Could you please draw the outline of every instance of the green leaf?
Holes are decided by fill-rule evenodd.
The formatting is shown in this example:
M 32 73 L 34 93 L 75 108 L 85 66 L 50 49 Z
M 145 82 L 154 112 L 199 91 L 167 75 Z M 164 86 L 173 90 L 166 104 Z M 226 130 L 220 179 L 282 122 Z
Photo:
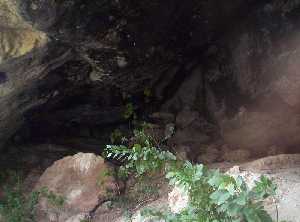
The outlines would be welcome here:
M 225 191 L 220 190 L 216 191 L 210 195 L 210 197 L 214 202 L 215 203 L 218 205 L 220 205 L 224 203 L 231 197 L 230 193 L 226 191 Z

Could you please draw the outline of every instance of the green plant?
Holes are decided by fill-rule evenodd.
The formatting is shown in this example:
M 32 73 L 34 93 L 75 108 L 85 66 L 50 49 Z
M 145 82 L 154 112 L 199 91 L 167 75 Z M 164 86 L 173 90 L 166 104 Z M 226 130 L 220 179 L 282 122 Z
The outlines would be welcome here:
M 123 177 L 127 176 L 131 173 L 136 173 L 138 177 L 148 173 L 155 172 L 160 170 L 164 167 L 167 162 L 176 160 L 176 158 L 171 152 L 167 151 L 160 150 L 153 146 L 153 142 L 149 136 L 142 131 L 134 131 L 135 139 L 135 143 L 132 147 L 128 147 L 124 145 L 107 145 L 106 149 L 107 157 L 109 158 L 113 158 L 125 163 L 124 165 L 120 167 L 119 171 L 119 175 Z
M 112 176 L 112 172 L 111 172 L 107 169 L 103 169 L 105 170 L 102 170 L 99 174 L 97 178 L 97 185 L 99 186 L 103 186 L 105 182 L 105 181 L 107 178 L 108 177 Z
M 33 191 L 27 195 L 23 192 L 23 184 L 21 175 L 18 172 L 10 171 L 5 174 L 6 182 L 4 186 L 3 198 L 0 201 L 0 215 L 4 218 L 5 222 L 35 222 L 36 212 L 36 207 L 40 198 L 45 197 L 50 205 L 56 208 L 61 208 L 64 204 L 64 197 L 57 195 L 45 188 Z
M 262 204 L 264 199 L 275 194 L 276 187 L 268 177 L 261 177 L 254 188 L 250 189 L 241 177 L 234 178 L 217 170 L 211 170 L 201 164 L 194 165 L 190 162 L 177 160 L 173 154 L 167 151 L 154 147 L 151 139 L 141 131 L 135 132 L 136 142 L 132 147 L 107 145 L 107 150 L 108 156 L 124 162 L 124 165 L 119 169 L 127 174 L 135 174 L 138 178 L 154 171 L 165 170 L 166 177 L 169 181 L 170 185 L 181 187 L 187 191 L 189 198 L 189 203 L 181 212 L 176 214 L 171 212 L 159 212 L 151 210 L 144 211 L 144 216 L 149 216 L 158 218 L 168 222 L 195 221 L 196 222 L 272 222 L 271 218 L 264 209 Z
M 125 107 L 125 109 L 123 113 L 123 115 L 124 119 L 128 120 L 129 119 L 133 117 L 134 117 L 135 113 L 133 104 L 131 103 L 127 103 Z
M 248 187 L 241 177 L 235 178 L 217 171 L 207 169 L 204 165 L 193 165 L 186 161 L 180 168 L 174 168 L 169 171 L 166 176 L 169 180 L 170 184 L 183 187 L 189 193 L 189 204 L 183 211 L 178 214 L 166 213 L 156 213 L 152 211 L 150 215 L 154 215 L 166 221 L 175 222 L 183 221 L 216 222 L 272 222 L 271 218 L 263 208 L 262 201 L 275 193 L 276 187 L 267 177 L 261 177 L 253 189 L 249 189 Z M 146 212 L 145 216 L 150 214 Z
M 110 140 L 112 144 L 119 143 L 123 142 L 122 141 L 123 135 L 121 131 L 122 130 L 116 129 L 111 133 L 110 138 Z
M 32 192 L 27 196 L 23 195 L 22 188 L 21 178 L 16 172 L 10 176 L 10 183 L 4 186 L 4 193 L 3 198 L 0 202 L 0 213 L 6 222 L 31 222 L 35 221 L 35 209 L 38 202 L 39 196 L 39 192 L 37 191 Z
M 150 103 L 151 99 L 152 93 L 151 89 L 149 87 L 145 87 L 147 88 L 144 88 L 143 95 L 144 93 L 144 99 L 146 103 Z
M 65 203 L 65 198 L 63 196 L 56 194 L 52 191 L 49 191 L 48 188 L 44 187 L 39 190 L 40 196 L 46 198 L 48 203 L 54 208 L 58 209 L 58 210 L 62 209 Z

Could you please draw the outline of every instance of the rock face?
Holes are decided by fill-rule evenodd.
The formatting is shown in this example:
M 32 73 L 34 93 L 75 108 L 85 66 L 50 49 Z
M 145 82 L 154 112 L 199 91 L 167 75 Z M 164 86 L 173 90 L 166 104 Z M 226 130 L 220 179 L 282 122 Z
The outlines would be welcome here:
M 87 215 L 97 208 L 99 204 L 111 195 L 116 194 L 118 187 L 116 182 L 113 177 L 108 174 L 113 172 L 112 168 L 105 164 L 102 158 L 93 154 L 87 154 L 79 153 L 73 156 L 69 156 L 55 162 L 52 166 L 48 168 L 40 178 L 35 189 L 39 189 L 45 187 L 52 191 L 55 195 L 59 195 L 65 199 L 65 203 L 62 207 L 50 205 L 49 199 L 44 198 L 39 202 L 38 213 L 38 221 L 57 221 L 62 222 L 67 221 L 71 221 L 79 215 Z
M 297 136 L 300 132 L 299 123 L 299 74 L 298 49 L 299 17 L 297 11 L 300 4 L 296 1 L 290 1 L 286 4 L 278 0 L 271 3 L 253 3 L 248 12 L 240 21 L 235 20 L 229 23 L 235 27 L 229 29 L 216 41 L 214 46 L 209 47 L 204 56 L 206 62 L 200 67 L 193 67 L 172 98 L 166 102 L 162 109 L 181 111 L 186 105 L 218 126 L 220 134 L 225 143 L 237 149 L 247 149 L 258 155 L 266 155 L 270 146 L 277 146 L 287 148 L 291 148 L 290 152 L 297 152 L 299 141 Z
M 92 25 L 92 18 L 102 9 L 97 7 L 89 12 L 94 15 L 86 16 L 80 25 L 72 19 L 85 7 L 93 7 L 89 4 L 81 4 L 80 0 L 59 3 L 52 1 L 45 2 L 41 1 L 0 0 L 0 105 L 1 109 L 0 114 L 0 148 L 17 133 L 19 138 L 25 132 L 29 133 L 26 137 L 31 136 L 36 138 L 39 133 L 50 135 L 58 129 L 66 126 L 82 124 L 86 119 L 82 121 L 75 111 L 85 112 L 88 119 L 100 120 L 100 126 L 103 122 L 99 119 L 107 121 L 105 115 L 109 110 L 111 116 L 115 113 L 117 117 L 110 120 L 112 122 L 120 120 L 120 111 L 112 112 L 113 108 L 120 108 L 120 103 L 111 104 L 112 93 L 107 90 L 107 84 L 103 84 L 103 76 L 108 75 L 114 67 L 118 67 L 117 60 L 120 56 L 118 51 L 113 48 L 113 40 L 107 36 L 101 41 L 93 34 L 87 35 L 88 30 Z M 73 113 L 62 116 L 61 111 L 65 109 Z M 90 77 L 92 72 L 99 77 L 97 81 Z M 95 94 L 103 94 L 95 100 L 90 96 Z M 94 112 L 102 107 L 100 116 Z M 84 43 L 88 38 L 94 35 L 94 39 Z M 48 125 L 44 130 L 40 130 L 42 125 Z M 104 57 L 109 60 L 100 62 Z M 86 25 L 84 30 L 79 27 Z M 109 90 L 114 90 L 111 85 Z M 73 105 L 77 108 L 73 111 Z M 67 124 L 61 124 L 63 120 Z M 77 103 L 73 102 L 76 97 Z M 47 116 L 50 112 L 52 116 Z M 63 130 L 60 134 L 67 131 Z
M 179 0 L 162 2 L 157 0 L 150 2 L 142 1 L 138 4 L 128 1 L 118 1 L 100 2 L 76 0 L 64 1 L 0 0 L 0 146 L 15 137 L 28 132 L 26 139 L 66 136 L 74 134 L 78 128 L 101 128 L 122 122 L 123 94 L 133 94 L 133 102 L 139 103 L 146 89 L 153 91 L 153 103 L 162 110 L 177 115 L 179 131 L 177 137 L 190 135 L 197 138 L 195 149 L 210 140 L 201 137 L 207 136 L 211 138 L 222 137 L 227 144 L 238 149 L 249 149 L 258 154 L 273 146 L 292 148 L 298 146 L 299 122 L 299 43 L 299 2 L 295 0 L 285 1 L 234 0 L 225 3 L 215 0 L 204 2 L 194 0 L 183 3 Z M 181 114 L 187 106 L 192 114 L 183 120 Z M 204 122 L 210 133 L 198 126 Z M 192 121 L 193 127 L 187 128 Z M 185 140 L 180 145 L 187 145 Z
M 46 44 L 47 40 L 46 34 L 42 32 L 37 30 L 28 22 L 22 17 L 20 9 L 17 1 L 0 0 L 1 27 L 0 38 L 0 64 L 6 60 L 24 55 L 34 49 L 41 47 Z
M 298 58 L 298 52 L 299 46 L 297 37 L 299 30 L 297 26 L 299 18 L 295 14 L 297 2 L 292 1 L 288 4 L 284 4 L 279 1 L 275 1 L 272 3 L 266 4 L 260 9 L 255 10 L 246 21 L 242 22 L 230 36 L 234 36 L 231 40 L 227 40 L 230 45 L 231 58 L 228 66 L 235 77 L 236 86 L 241 95 L 240 97 L 230 96 L 224 98 L 232 101 L 236 98 L 237 108 L 233 117 L 227 121 L 219 120 L 223 136 L 225 141 L 238 147 L 254 150 L 254 152 L 266 151 L 269 146 L 278 144 L 279 146 L 290 147 L 297 146 L 299 142 L 296 135 L 300 132 L 299 123 L 299 93 L 298 86 L 299 73 L 297 70 L 299 65 Z M 228 104 L 227 111 L 230 109 Z M 281 13 L 281 17 L 277 15 Z

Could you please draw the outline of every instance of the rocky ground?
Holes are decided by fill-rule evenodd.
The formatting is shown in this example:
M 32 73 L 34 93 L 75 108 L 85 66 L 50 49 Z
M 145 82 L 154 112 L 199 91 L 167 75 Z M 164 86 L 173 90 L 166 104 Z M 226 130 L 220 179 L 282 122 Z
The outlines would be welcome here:
M 58 160 L 53 164 L 49 164 L 50 160 L 48 158 L 48 165 L 28 165 L 27 174 L 26 178 L 24 182 L 25 192 L 42 187 L 47 187 L 55 193 L 62 195 L 66 198 L 66 202 L 63 208 L 57 208 L 49 203 L 44 199 L 39 202 L 38 209 L 38 222 L 50 222 L 54 221 L 63 222 L 81 222 L 81 219 L 89 217 L 94 222 L 126 222 L 130 214 L 134 222 L 149 222 L 154 220 L 142 220 L 140 214 L 140 210 L 146 208 L 152 208 L 160 210 L 173 208 L 185 201 L 183 197 L 173 192 L 161 175 L 152 176 L 147 180 L 140 184 L 134 180 L 130 180 L 125 188 L 123 182 L 117 181 L 110 176 L 104 176 L 108 171 L 113 172 L 113 165 L 104 162 L 102 158 L 93 154 L 79 153 L 73 156 L 69 156 Z M 300 154 L 282 154 L 267 157 L 247 162 L 222 162 L 210 164 L 211 168 L 218 168 L 232 175 L 239 175 L 243 177 L 249 186 L 263 174 L 274 180 L 278 187 L 276 200 L 268 201 L 265 204 L 267 210 L 271 214 L 276 222 L 277 214 L 280 221 L 299 222 L 300 192 Z M 56 147 L 52 145 L 53 149 Z
M 40 201 L 38 207 L 38 222 L 78 222 L 85 217 L 94 222 L 125 222 L 130 214 L 135 222 L 143 221 L 139 214 L 141 209 L 148 207 L 153 207 L 157 209 L 165 209 L 182 204 L 186 200 L 177 192 L 173 192 L 162 175 L 151 175 L 143 181 L 137 181 L 132 178 L 126 182 L 116 179 L 115 174 L 116 165 L 108 162 L 96 154 L 83 151 L 91 147 L 91 151 L 98 151 L 98 155 L 103 151 L 97 144 L 89 143 L 77 139 L 64 145 L 46 144 L 40 144 L 9 147 L 8 152 L 0 157 L 3 168 L 22 171 L 25 175 L 24 186 L 24 193 L 45 187 L 67 199 L 63 207 L 52 206 L 45 198 Z M 300 198 L 300 154 L 284 154 L 284 149 L 274 146 L 259 155 L 249 150 L 240 148 L 235 149 L 222 140 L 218 140 L 207 145 L 202 144 L 211 140 L 209 131 L 205 134 L 200 128 L 208 128 L 205 120 L 200 120 L 197 113 L 189 110 L 185 110 L 176 116 L 169 113 L 154 113 L 150 115 L 151 124 L 147 127 L 146 132 L 158 141 L 166 139 L 166 143 L 179 159 L 189 159 L 196 163 L 205 163 L 211 168 L 218 168 L 233 175 L 241 175 L 250 186 L 263 174 L 273 179 L 278 186 L 277 202 L 267 202 L 266 207 L 275 220 L 278 212 L 278 218 L 285 221 L 298 222 Z
M 300 155 L 283 155 L 279 156 L 273 156 L 273 164 L 280 164 L 281 167 L 274 167 L 267 158 L 263 158 L 256 161 L 249 162 L 240 166 L 236 165 L 228 169 L 229 175 L 241 176 L 244 178 L 249 186 L 253 185 L 255 180 L 258 180 L 261 175 L 265 175 L 272 179 L 277 184 L 278 188 L 276 198 L 275 200 L 269 200 L 264 204 L 267 210 L 276 222 L 277 221 L 296 222 L 300 221 L 300 214 L 299 210 L 300 204 L 300 163 L 299 165 Z M 147 204 L 143 208 L 153 208 L 159 210 L 165 209 L 171 206 L 183 204 L 184 200 L 180 195 L 175 196 L 175 201 L 170 198 L 170 191 L 168 196 L 162 196 L 157 200 Z M 140 211 L 136 211 L 133 217 L 133 221 L 137 222 L 139 221 L 148 222 L 152 222 L 152 220 L 141 220 Z M 234 164 L 222 163 L 217 164 L 221 169 L 226 170 Z M 291 158 L 297 159 L 298 163 L 291 166 L 289 162 Z M 123 216 L 116 221 L 121 222 L 127 221 Z M 242 170 L 243 166 L 247 165 L 251 165 L 251 167 Z M 266 167 L 263 171 L 262 167 L 261 169 L 262 163 Z

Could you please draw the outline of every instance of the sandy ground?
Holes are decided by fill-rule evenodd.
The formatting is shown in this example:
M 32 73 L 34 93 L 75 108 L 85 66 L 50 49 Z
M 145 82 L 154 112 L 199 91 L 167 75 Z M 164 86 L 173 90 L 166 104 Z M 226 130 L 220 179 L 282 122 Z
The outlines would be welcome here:
M 274 171 L 270 175 L 274 180 L 278 187 L 277 195 L 278 201 L 277 205 L 278 207 L 278 213 L 279 221 L 296 222 L 300 222 L 300 167 L 292 168 Z M 276 208 L 274 203 L 270 206 L 266 207 L 272 216 L 276 222 Z

